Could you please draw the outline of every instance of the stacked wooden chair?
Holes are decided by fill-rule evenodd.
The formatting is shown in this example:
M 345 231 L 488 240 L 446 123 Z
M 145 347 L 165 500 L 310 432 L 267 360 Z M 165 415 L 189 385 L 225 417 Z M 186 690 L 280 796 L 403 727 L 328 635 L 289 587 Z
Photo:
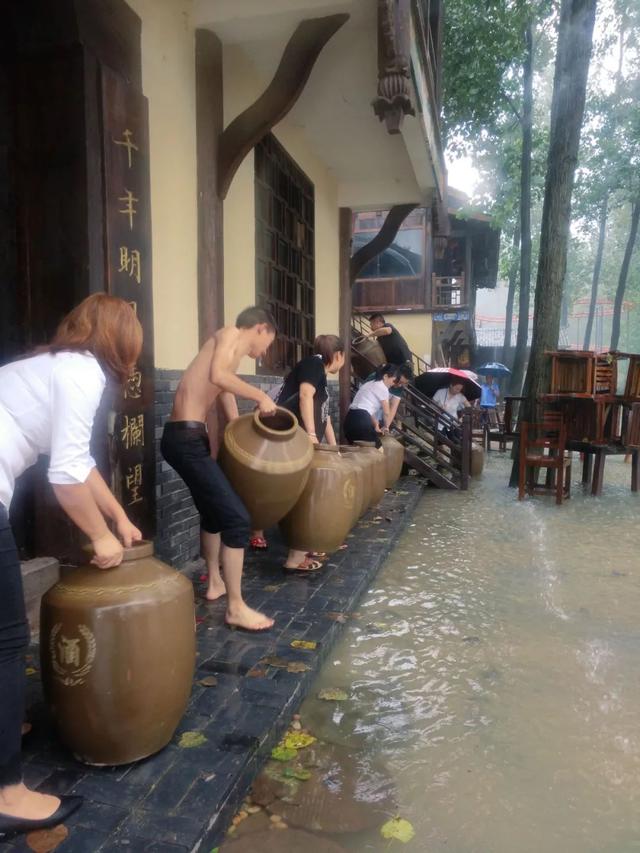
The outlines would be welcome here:
M 558 505 L 571 496 L 571 453 L 566 450 L 567 434 L 566 425 L 560 412 L 545 412 L 541 423 L 521 421 L 519 433 L 519 470 L 518 499 L 523 500 L 526 495 L 554 495 Z M 538 482 L 541 469 L 547 469 L 544 484 Z

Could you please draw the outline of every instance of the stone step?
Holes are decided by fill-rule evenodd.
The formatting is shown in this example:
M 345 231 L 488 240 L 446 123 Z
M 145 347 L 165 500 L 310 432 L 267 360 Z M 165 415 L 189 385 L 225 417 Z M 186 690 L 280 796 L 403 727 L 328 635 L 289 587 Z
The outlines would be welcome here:
M 41 557 L 20 563 L 21 567 L 27 615 L 31 631 L 32 641 L 36 641 L 39 634 L 40 612 L 40 604 L 42 597 L 60 578 L 60 563 L 53 557 Z

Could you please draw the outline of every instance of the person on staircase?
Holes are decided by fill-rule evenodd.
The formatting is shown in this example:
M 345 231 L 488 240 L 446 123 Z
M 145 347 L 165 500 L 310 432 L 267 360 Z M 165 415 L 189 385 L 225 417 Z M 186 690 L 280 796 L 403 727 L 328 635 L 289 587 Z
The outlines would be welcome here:
M 392 324 L 386 322 L 384 316 L 378 312 L 369 316 L 369 321 L 372 331 L 364 337 L 376 339 L 383 351 L 387 363 L 398 366 L 406 364 L 412 365 L 412 354 L 406 341 L 398 331 Z
M 409 364 L 405 364 L 398 367 L 396 371 L 397 378 L 394 384 L 389 388 L 390 398 L 389 402 L 390 410 L 390 427 L 393 423 L 403 394 L 403 389 L 410 384 L 414 377 L 413 369 Z M 382 378 L 387 368 L 395 366 L 385 364 L 365 378 L 365 382 L 377 381 Z M 381 408 L 378 413 L 378 420 L 381 424 L 383 420 L 383 414 Z
M 390 397 L 390 389 L 399 379 L 399 367 L 389 364 L 382 367 L 380 378 L 363 383 L 356 393 L 345 418 L 344 425 L 344 433 L 347 440 L 350 444 L 360 441 L 374 443 L 377 448 L 381 448 L 380 436 L 388 433 L 391 420 Z M 382 426 L 379 421 L 379 414 L 382 409 Z
M 329 394 L 327 380 L 328 375 L 336 375 L 345 363 L 345 344 L 340 337 L 330 334 L 316 336 L 314 343 L 314 354 L 301 359 L 287 376 L 277 397 L 277 403 L 293 413 L 314 444 L 325 442 L 330 445 L 336 445 L 337 441 L 329 412 Z M 306 571 L 317 571 L 321 565 L 313 556 L 301 551 L 290 550 L 284 565 L 285 570 L 301 572 Z M 251 544 L 254 549 L 259 550 L 268 547 L 263 530 L 253 530 L 251 537 Z
M 100 475 L 90 454 L 90 440 L 95 417 L 108 379 L 124 386 L 133 371 L 142 347 L 142 328 L 129 302 L 104 294 L 94 294 L 83 301 L 62 320 L 51 343 L 32 355 L 0 367 L 0 683 L 3 695 L 0 701 L 0 843 L 17 834 L 55 826 L 64 822 L 82 803 L 81 796 L 53 796 L 28 789 L 23 782 L 21 766 L 21 732 L 25 702 L 25 654 L 29 640 L 19 557 L 8 516 L 16 479 L 43 454 L 49 456 L 48 480 L 63 511 L 90 540 L 94 551 L 93 563 L 102 570 L 117 566 L 123 559 L 123 548 L 142 538 Z M 117 536 L 109 529 L 108 520 L 114 525 Z

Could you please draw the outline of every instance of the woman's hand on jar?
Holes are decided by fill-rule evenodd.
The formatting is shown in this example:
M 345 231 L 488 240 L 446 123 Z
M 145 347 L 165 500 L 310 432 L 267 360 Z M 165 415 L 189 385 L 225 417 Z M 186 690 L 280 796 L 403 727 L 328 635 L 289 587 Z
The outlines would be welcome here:
M 92 541 L 92 546 L 94 550 L 95 554 L 91 562 L 101 569 L 106 569 L 114 567 L 120 564 L 123 558 L 123 546 L 117 538 L 108 530 L 106 533 Z
M 143 537 L 141 531 L 125 516 L 117 522 L 116 527 L 118 535 L 123 542 L 125 547 L 128 548 L 135 542 L 141 541 Z
M 316 433 L 308 433 L 309 436 L 313 444 L 319 444 L 319 441 L 317 436 Z

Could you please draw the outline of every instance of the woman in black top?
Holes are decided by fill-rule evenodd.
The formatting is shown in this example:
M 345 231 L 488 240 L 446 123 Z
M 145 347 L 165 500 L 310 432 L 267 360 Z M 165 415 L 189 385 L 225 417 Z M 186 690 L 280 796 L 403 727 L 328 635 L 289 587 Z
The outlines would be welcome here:
M 344 363 L 345 344 L 337 335 L 319 335 L 314 342 L 314 355 L 303 358 L 295 366 L 285 380 L 277 398 L 277 403 L 295 414 L 302 428 L 306 430 L 314 444 L 325 440 L 327 444 L 336 445 L 336 439 L 329 413 L 329 397 L 327 385 L 327 374 L 338 374 Z M 286 569 L 300 571 L 315 571 L 321 566 L 318 562 L 308 558 L 304 552 L 290 551 L 285 565 Z M 264 549 L 267 545 L 262 531 L 253 531 L 251 543 L 253 548 Z

